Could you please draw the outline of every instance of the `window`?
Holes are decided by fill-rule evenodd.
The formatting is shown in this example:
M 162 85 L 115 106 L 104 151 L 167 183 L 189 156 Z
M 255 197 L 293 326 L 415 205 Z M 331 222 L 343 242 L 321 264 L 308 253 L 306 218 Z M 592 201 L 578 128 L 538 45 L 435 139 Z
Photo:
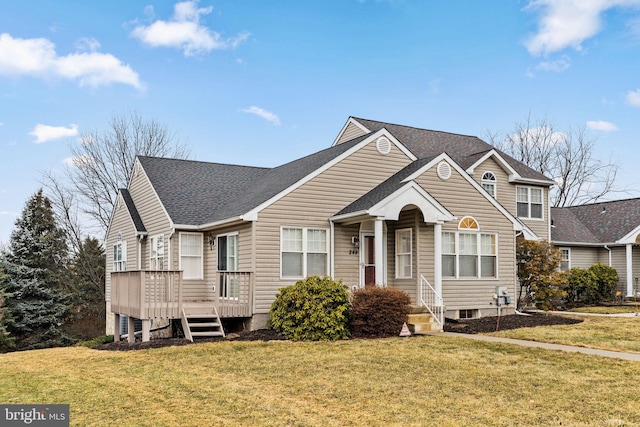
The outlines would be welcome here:
M 566 271 L 570 269 L 571 268 L 570 263 L 570 249 L 568 248 L 562 248 L 560 249 L 561 253 L 560 266 L 560 271 Z
M 127 269 L 126 264 L 127 255 L 126 246 L 126 241 L 118 241 L 113 247 L 113 271 L 124 271 Z
M 460 309 L 459 312 L 459 319 L 471 319 L 476 317 L 476 310 L 470 309 Z
M 401 229 L 396 231 L 396 278 L 401 279 L 408 279 L 412 278 L 412 229 Z
M 496 179 L 495 175 L 491 172 L 485 172 L 482 177 L 482 186 L 491 196 L 495 198 L 496 196 Z
M 164 244 L 163 235 L 159 235 L 151 238 L 150 241 L 150 269 L 155 270 L 164 270 Z
M 183 278 L 186 280 L 197 280 L 203 278 L 203 235 L 199 233 L 179 233 L 179 245 L 180 253 L 179 257 L 180 263 L 180 269 L 183 270 Z
M 328 266 L 327 229 L 325 229 L 283 227 L 281 230 L 281 277 L 286 278 L 302 278 L 314 275 L 324 275 L 328 274 Z
M 225 298 L 230 298 L 237 299 L 239 295 L 239 278 L 237 274 L 232 274 L 238 272 L 238 234 L 230 234 L 218 236 L 218 264 L 217 268 L 219 272 L 219 296 Z
M 442 232 L 442 277 L 457 278 L 497 278 L 497 235 L 486 233 L 450 232 Z
M 543 219 L 543 191 L 541 188 L 523 187 L 516 187 L 517 199 L 517 215 L 519 218 L 538 219 Z

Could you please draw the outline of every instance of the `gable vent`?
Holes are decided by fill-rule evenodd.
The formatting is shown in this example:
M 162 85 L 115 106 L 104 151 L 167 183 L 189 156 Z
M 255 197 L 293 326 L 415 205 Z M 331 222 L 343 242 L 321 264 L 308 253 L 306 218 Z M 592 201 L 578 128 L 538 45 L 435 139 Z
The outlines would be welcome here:
M 451 167 L 447 162 L 443 161 L 438 164 L 437 169 L 437 173 L 440 179 L 444 180 L 448 180 L 451 176 L 452 172 Z
M 376 144 L 377 151 L 381 154 L 386 155 L 390 153 L 391 149 L 391 142 L 385 137 L 381 137 L 377 139 Z

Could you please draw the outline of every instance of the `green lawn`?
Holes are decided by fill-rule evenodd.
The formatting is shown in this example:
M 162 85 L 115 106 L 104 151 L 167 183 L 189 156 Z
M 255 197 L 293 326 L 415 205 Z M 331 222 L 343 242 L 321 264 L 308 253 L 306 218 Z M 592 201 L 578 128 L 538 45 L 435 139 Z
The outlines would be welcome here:
M 337 342 L 223 342 L 129 352 L 103 352 L 80 347 L 42 350 L 0 355 L 0 403 L 70 403 L 72 425 L 123 426 L 449 426 L 607 426 L 640 425 L 640 363 L 508 345 L 477 342 L 463 338 L 433 337 L 413 337 L 373 340 L 356 340 Z

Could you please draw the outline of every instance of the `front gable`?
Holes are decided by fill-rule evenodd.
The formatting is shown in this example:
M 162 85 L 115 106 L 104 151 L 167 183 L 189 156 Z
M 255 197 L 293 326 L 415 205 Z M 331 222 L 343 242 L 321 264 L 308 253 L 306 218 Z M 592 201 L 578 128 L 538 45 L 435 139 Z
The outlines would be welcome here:
M 352 117 L 350 117 L 334 141 L 332 146 L 334 146 L 353 139 L 371 132 L 365 126 Z

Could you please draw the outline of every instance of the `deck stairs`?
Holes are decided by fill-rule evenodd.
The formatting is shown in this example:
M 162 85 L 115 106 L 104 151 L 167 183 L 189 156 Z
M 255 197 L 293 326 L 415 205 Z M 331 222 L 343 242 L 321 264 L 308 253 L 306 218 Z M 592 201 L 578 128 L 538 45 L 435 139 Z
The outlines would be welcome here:
M 181 318 L 182 327 L 186 338 L 192 342 L 196 338 L 225 337 L 225 333 L 219 316 L 215 306 L 209 304 L 189 303 L 184 303 Z
M 410 313 L 408 316 L 407 326 L 412 334 L 417 335 L 431 334 L 435 332 L 442 332 L 442 326 L 436 321 L 431 313 L 424 307 L 412 306 Z

